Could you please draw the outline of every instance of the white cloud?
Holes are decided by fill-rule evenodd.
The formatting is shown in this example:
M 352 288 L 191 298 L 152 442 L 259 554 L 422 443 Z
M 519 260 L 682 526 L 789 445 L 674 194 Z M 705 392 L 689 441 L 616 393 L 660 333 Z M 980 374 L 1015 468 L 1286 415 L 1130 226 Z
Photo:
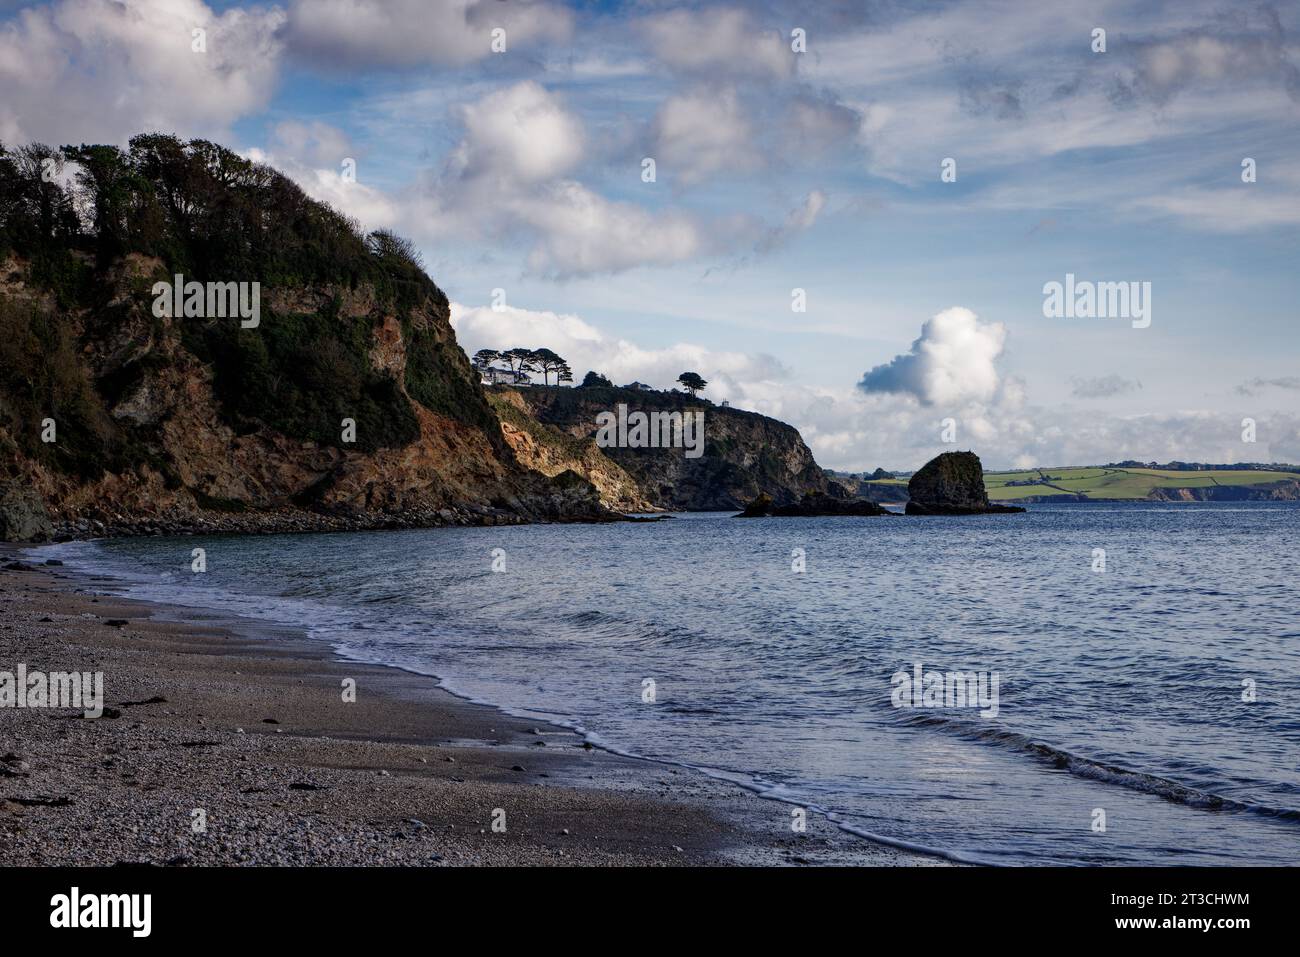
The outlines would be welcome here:
M 761 165 L 761 158 L 752 141 L 752 129 L 733 87 L 719 89 L 708 87 L 671 97 L 661 106 L 655 121 L 655 154 L 661 171 L 683 185 L 695 184 L 722 170 L 737 172 L 751 170 Z
M 186 135 L 213 135 L 241 117 L 266 107 L 277 78 L 281 49 L 277 33 L 285 18 L 278 8 L 229 9 L 219 14 L 200 0 L 62 0 L 47 7 L 26 8 L 0 27 L 0 139 L 12 144 L 39 140 L 53 144 L 93 142 L 122 143 L 134 133 L 161 130 Z M 206 53 L 192 50 L 192 30 L 205 30 Z
M 833 95 L 825 91 L 818 93 L 803 91 L 792 98 L 788 106 L 784 106 L 774 120 L 795 156 L 806 156 L 810 153 L 819 153 L 852 142 L 860 135 L 865 118 L 862 112 L 841 102 Z
M 560 181 L 535 194 L 510 198 L 506 204 L 519 220 L 529 225 L 539 236 L 527 259 L 532 272 L 561 278 L 615 272 L 643 265 L 670 265 L 693 257 L 705 247 L 705 239 L 692 217 L 679 212 L 652 213 L 632 203 L 612 201 L 573 181 Z
M 272 153 L 305 166 L 325 168 L 339 168 L 346 158 L 356 159 L 356 151 L 348 135 L 339 128 L 320 121 L 303 122 L 296 120 L 283 120 L 272 129 Z
M 678 10 L 648 18 L 643 25 L 645 36 L 655 56 L 662 62 L 682 72 L 778 79 L 790 77 L 794 72 L 794 55 L 787 40 L 779 31 L 759 29 L 745 10 L 731 8 L 696 11 Z
M 952 307 L 937 314 L 923 325 L 920 337 L 914 341 L 909 352 L 871 370 L 863 376 L 858 388 L 867 393 L 889 393 L 909 395 L 925 405 L 948 405 L 973 401 L 989 401 L 995 397 L 1001 380 L 995 363 L 1002 352 L 1006 338 L 1006 329 L 1001 323 L 981 323 L 975 313 L 962 307 Z
M 450 174 L 460 179 L 488 178 L 493 188 L 513 189 L 555 179 L 569 173 L 583 159 L 584 131 L 579 119 L 564 108 L 558 99 L 534 81 L 526 81 L 493 92 L 475 102 L 462 106 L 459 112 L 465 128 L 465 136 L 453 152 L 449 162 Z
M 491 31 L 499 26 L 506 31 L 507 51 L 541 42 L 566 40 L 572 32 L 573 15 L 562 6 L 531 0 L 512 0 L 508 3 L 484 0 L 295 0 L 290 10 L 286 34 L 292 50 L 315 65 L 390 69 L 434 65 L 460 66 L 491 56 Z
M 463 138 L 452 150 L 441 174 L 427 185 L 423 202 L 411 209 L 412 233 L 418 237 L 429 235 L 424 223 L 436 223 L 440 239 L 523 239 L 529 246 L 526 263 L 533 274 L 562 278 L 616 272 L 644 265 L 670 265 L 693 257 L 710 246 L 702 228 L 691 216 L 676 210 L 651 211 L 633 203 L 609 199 L 570 176 L 581 163 L 586 135 L 582 123 L 558 98 L 533 81 L 525 81 L 491 93 L 459 110 L 466 129 Z

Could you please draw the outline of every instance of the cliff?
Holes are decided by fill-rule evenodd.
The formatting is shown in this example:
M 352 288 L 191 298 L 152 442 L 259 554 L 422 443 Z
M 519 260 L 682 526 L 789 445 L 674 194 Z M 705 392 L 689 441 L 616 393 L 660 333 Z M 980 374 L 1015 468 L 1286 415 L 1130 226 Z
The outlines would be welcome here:
M 618 501 L 640 497 L 647 507 L 669 510 L 740 510 L 764 492 L 779 506 L 799 503 L 807 493 L 824 493 L 843 498 L 844 491 L 828 480 L 794 427 L 759 414 L 720 406 L 679 392 L 642 391 L 600 386 L 573 388 L 535 386 L 523 388 L 495 387 L 491 391 L 519 404 L 552 435 L 589 444 L 586 453 L 597 450 L 600 459 L 617 467 Z M 615 411 L 623 404 L 632 412 L 703 413 L 703 454 L 692 459 L 680 448 L 595 447 L 598 414 Z M 604 491 L 613 480 L 593 470 L 587 462 L 571 455 L 557 459 Z M 510 441 L 517 454 L 535 462 L 517 440 Z M 631 493 L 621 481 L 624 474 L 635 484 L 636 493 Z
M 450 326 L 448 302 L 405 242 L 386 233 L 362 235 L 351 221 L 303 194 L 290 180 L 213 144 L 154 135 L 133 138 L 129 152 L 112 147 L 66 147 L 54 158 L 78 163 L 77 186 L 64 186 L 41 177 L 42 147 L 0 153 L 0 538 L 29 539 L 58 535 L 225 529 L 255 531 L 609 518 L 591 484 L 566 470 L 541 474 L 518 460 Z M 241 284 L 261 297 L 256 324 L 227 315 L 168 315 L 154 288 L 179 274 L 188 282 Z
M 507 388 L 488 388 L 488 400 L 500 419 L 503 435 L 519 462 L 549 477 L 569 471 L 592 483 L 606 507 L 622 512 L 649 512 L 658 510 L 656 504 L 645 495 L 636 480 L 600 449 L 592 437 L 576 437 L 555 426 L 538 421 L 530 414 L 528 405 L 518 390 Z

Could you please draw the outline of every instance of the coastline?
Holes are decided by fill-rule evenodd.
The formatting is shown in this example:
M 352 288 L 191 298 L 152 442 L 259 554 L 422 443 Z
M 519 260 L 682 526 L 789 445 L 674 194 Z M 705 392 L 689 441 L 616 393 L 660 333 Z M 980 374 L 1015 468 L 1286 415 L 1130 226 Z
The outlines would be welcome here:
M 433 679 L 382 666 L 342 661 L 301 633 L 274 632 L 255 622 L 202 622 L 202 611 L 103 595 L 93 578 L 38 564 L 29 571 L 0 570 L 0 669 L 103 671 L 105 715 L 91 720 L 65 709 L 0 709 L 0 865 L 701 865 L 948 865 L 948 861 L 859 838 L 810 812 L 805 833 L 792 833 L 790 807 L 701 773 L 594 749 L 570 730 L 514 717 L 441 690 Z M 347 677 L 356 681 L 356 702 L 344 703 L 340 688 Z M 207 832 L 194 833 L 195 810 L 202 810 Z M 10 564 L 18 550 L 2 549 L 0 564 Z M 504 812 L 505 832 L 492 829 Z

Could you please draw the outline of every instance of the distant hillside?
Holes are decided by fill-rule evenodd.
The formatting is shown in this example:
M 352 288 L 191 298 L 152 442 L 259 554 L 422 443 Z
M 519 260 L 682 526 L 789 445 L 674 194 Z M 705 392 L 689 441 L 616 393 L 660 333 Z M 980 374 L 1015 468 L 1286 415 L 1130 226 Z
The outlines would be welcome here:
M 1109 469 L 1145 469 L 1161 471 L 1262 471 L 1296 473 L 1300 474 L 1300 466 L 1283 463 L 1263 463 L 1241 462 L 1230 464 L 1219 464 L 1173 461 L 1167 463 L 1143 462 L 1129 460 L 1116 463 L 1109 463 L 1101 467 Z
M 985 482 L 991 499 L 1016 503 L 1112 500 L 1210 501 L 1237 500 L 1300 500 L 1300 474 L 1289 471 L 1210 469 L 1205 470 L 1093 467 L 1087 468 L 1040 469 L 1015 472 L 986 473 Z

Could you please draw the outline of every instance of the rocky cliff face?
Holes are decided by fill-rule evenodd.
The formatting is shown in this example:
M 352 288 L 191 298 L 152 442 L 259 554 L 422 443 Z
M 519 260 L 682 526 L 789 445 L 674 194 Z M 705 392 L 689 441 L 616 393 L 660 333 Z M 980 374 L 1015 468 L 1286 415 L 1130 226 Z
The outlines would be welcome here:
M 592 437 L 581 438 L 533 418 L 520 391 L 508 388 L 488 389 L 489 402 L 497 413 L 505 439 L 520 463 L 547 476 L 556 476 L 567 471 L 575 474 L 594 485 L 605 507 L 621 512 L 652 512 L 658 510 L 656 504 L 645 495 L 635 479 L 600 449 Z
M 447 300 L 402 241 L 386 234 L 359 235 L 354 225 L 273 172 L 206 143 L 151 136 L 133 139 L 130 153 L 111 147 L 82 147 L 75 158 L 92 173 L 75 196 L 44 180 L 21 153 L 0 156 L 0 538 L 27 540 L 57 535 L 226 529 L 256 531 L 608 518 L 594 487 L 571 472 L 536 472 L 516 458 L 450 326 Z M 189 281 L 260 284 L 260 321 L 246 329 L 237 317 L 169 315 L 158 307 L 154 286 L 179 273 Z
M 41 289 L 26 286 L 27 264 L 12 258 L 1 269 L 9 280 L 1 302 L 5 333 L 21 341 L 56 328 L 76 404 L 69 408 L 69 394 L 49 394 L 46 408 L 0 392 L 1 537 L 18 540 L 70 534 L 214 528 L 276 530 L 496 522 L 599 517 L 598 493 L 585 482 L 547 480 L 563 471 L 535 472 L 514 457 L 450 329 L 445 300 L 432 295 L 399 318 L 367 285 L 350 288 L 327 285 L 274 290 L 265 298 L 260 329 L 195 329 L 203 320 L 155 318 L 133 290 L 166 274 L 157 259 L 133 257 L 104 278 L 108 307 L 60 310 Z M 317 379 L 315 420 L 295 417 L 289 370 L 275 371 L 269 392 L 257 400 L 252 354 L 261 350 L 246 343 L 224 363 L 205 350 L 206 339 L 276 337 L 304 317 L 327 315 L 357 333 L 359 385 L 354 391 L 335 339 L 309 338 L 288 353 L 307 379 Z M 44 420 L 53 419 L 54 442 L 39 441 Z M 355 424 L 355 438 L 343 436 L 348 418 Z M 14 415 L 24 403 L 33 408 L 27 416 Z
M 1300 501 L 1300 480 L 1290 480 L 1276 483 L 1266 483 L 1258 485 L 1186 487 L 1182 488 L 1155 488 L 1148 498 L 1157 501 Z
M 686 457 L 682 448 L 644 448 L 612 447 L 598 449 L 599 455 L 634 483 L 636 492 L 628 490 L 619 477 L 619 500 L 639 499 L 648 507 L 670 510 L 740 510 L 762 493 L 769 495 L 776 506 L 799 503 L 809 493 L 845 494 L 839 486 L 828 482 L 795 427 L 755 413 L 722 407 L 681 393 L 636 391 L 609 387 L 571 388 L 535 386 L 517 389 L 496 387 L 494 393 L 515 395 L 533 418 L 554 432 L 594 447 L 598 415 L 626 405 L 630 412 L 703 412 L 704 453 L 697 458 Z M 599 487 L 609 487 L 607 479 L 580 461 L 568 465 Z

